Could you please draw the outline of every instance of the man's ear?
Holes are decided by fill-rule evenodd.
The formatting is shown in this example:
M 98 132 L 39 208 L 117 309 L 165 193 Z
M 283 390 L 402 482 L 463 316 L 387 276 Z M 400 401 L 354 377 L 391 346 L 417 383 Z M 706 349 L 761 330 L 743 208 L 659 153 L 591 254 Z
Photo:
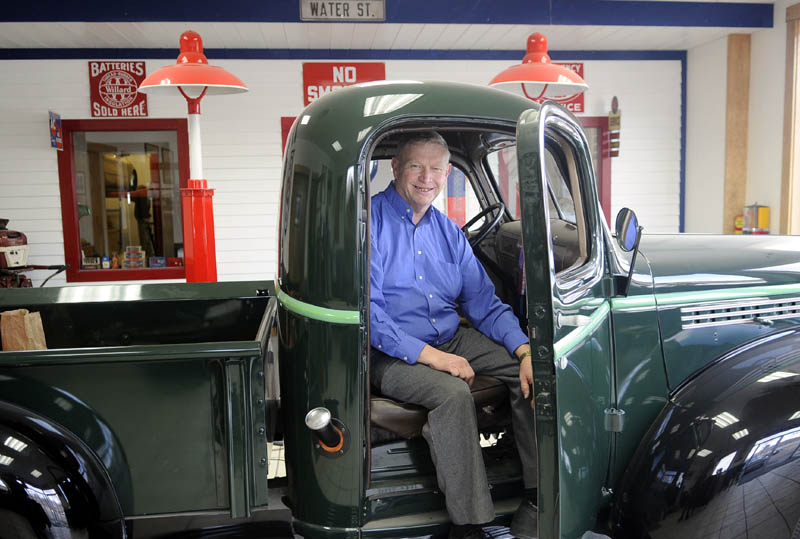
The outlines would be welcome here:
M 391 166 L 395 180 L 398 176 L 398 171 L 399 161 L 397 157 L 393 157 L 391 160 Z
M 446 176 L 450 177 L 449 176 L 452 170 L 452 164 L 450 163 L 448 163 L 446 174 Z

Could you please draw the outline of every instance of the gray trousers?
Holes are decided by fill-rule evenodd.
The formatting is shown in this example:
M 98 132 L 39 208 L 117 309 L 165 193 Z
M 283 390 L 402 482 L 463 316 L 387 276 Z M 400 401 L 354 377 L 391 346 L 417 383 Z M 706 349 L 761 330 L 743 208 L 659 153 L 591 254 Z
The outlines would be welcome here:
M 371 353 L 371 382 L 384 395 L 396 400 L 420 405 L 428 409 L 428 422 L 423 428 L 423 434 L 430 448 L 437 475 L 438 485 L 445 495 L 447 509 L 453 524 L 483 524 L 494 520 L 494 512 L 479 441 L 475 408 L 469 386 L 461 379 L 421 364 L 408 364 L 401 360 L 388 356 L 372 348 Z M 502 347 L 475 329 L 459 328 L 452 340 L 436 347 L 442 351 L 462 356 L 468 360 L 475 373 L 496 377 L 506 383 L 509 389 L 513 428 L 522 466 L 525 488 L 536 488 L 537 468 L 534 417 L 529 400 L 522 397 L 519 378 L 519 362 Z

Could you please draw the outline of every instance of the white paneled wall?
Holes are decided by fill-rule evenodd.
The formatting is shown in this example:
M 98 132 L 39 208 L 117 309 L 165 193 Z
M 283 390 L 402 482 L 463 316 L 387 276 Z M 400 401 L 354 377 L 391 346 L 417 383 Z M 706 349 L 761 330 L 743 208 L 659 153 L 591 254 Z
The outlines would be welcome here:
M 727 61 L 727 36 L 689 51 L 687 61 L 687 141 L 686 164 L 686 232 L 722 234 L 723 230 L 723 202 L 724 198 Z
M 302 109 L 302 60 L 219 60 L 210 59 L 239 76 L 251 89 L 247 94 L 207 97 L 202 104 L 203 164 L 206 178 L 216 191 L 214 202 L 219 280 L 273 279 L 276 267 L 276 238 L 281 159 L 280 116 L 296 116 Z M 20 61 L 0 61 L 0 216 L 11 219 L 10 227 L 28 234 L 32 264 L 56 264 L 64 261 L 56 151 L 48 146 L 47 109 L 55 110 L 65 119 L 89 118 L 87 60 Z M 622 119 L 620 156 L 612 161 L 612 214 L 624 205 L 635 209 L 648 232 L 676 232 L 679 226 L 680 144 L 680 62 L 676 60 L 628 61 L 585 61 L 585 77 L 590 87 L 586 97 L 587 115 L 607 115 L 613 95 L 619 96 Z M 450 60 L 387 60 L 387 79 L 434 79 L 483 84 L 514 61 Z M 149 117 L 185 117 L 186 106 L 181 96 L 148 96 Z M 147 61 L 147 73 L 169 63 L 169 59 Z M 47 284 L 64 285 L 63 275 Z M 32 275 L 40 282 L 47 272 L 38 272 Z
M 774 2 L 774 27 L 754 32 L 751 39 L 750 78 L 750 95 L 749 104 L 746 205 L 757 203 L 771 207 L 770 231 L 774 234 L 780 233 L 781 185 L 782 180 L 784 115 L 789 114 L 784 111 L 786 64 L 786 9 L 798 2 L 795 0 L 779 0 Z

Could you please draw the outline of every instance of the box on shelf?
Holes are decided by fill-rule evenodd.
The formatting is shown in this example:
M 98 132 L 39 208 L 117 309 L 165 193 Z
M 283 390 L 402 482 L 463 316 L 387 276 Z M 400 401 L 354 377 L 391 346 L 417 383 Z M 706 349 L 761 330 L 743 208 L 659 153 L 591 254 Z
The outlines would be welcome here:
M 83 257 L 81 265 L 81 269 L 88 270 L 93 270 L 100 269 L 101 265 L 101 261 L 100 257 Z
M 149 257 L 149 268 L 162 268 L 166 267 L 167 263 L 166 261 L 166 257 L 158 256 Z

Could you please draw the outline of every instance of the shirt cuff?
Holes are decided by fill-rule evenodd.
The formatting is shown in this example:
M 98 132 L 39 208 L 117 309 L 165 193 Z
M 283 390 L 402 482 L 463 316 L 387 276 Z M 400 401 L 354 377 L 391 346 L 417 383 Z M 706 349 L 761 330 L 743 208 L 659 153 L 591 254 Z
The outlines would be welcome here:
M 383 338 L 376 337 L 376 332 L 372 333 L 371 346 L 387 355 L 404 361 L 410 364 L 416 363 L 419 356 L 426 343 L 414 337 L 408 335 L 388 337 L 384 335 Z
M 394 356 L 410 364 L 415 364 L 423 348 L 425 347 L 426 343 L 414 337 L 409 337 L 399 343 L 395 351 Z
M 504 337 L 503 342 L 504 346 L 512 357 L 516 357 L 514 354 L 515 350 L 521 345 L 529 343 L 528 337 L 521 331 L 511 331 Z

